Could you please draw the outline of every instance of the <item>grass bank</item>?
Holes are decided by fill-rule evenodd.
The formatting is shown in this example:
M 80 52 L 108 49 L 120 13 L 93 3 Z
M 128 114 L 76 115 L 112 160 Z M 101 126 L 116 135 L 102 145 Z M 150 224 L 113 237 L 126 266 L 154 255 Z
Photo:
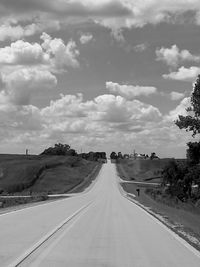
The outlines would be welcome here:
M 51 156 L 11 155 L 0 155 L 0 190 L 1 196 L 11 195 L 13 196 L 18 195 L 25 196 L 30 196 L 27 198 L 19 197 L 13 198 L 0 198 L 1 206 L 5 206 L 23 204 L 38 201 L 48 200 L 48 194 L 62 194 L 70 192 L 79 192 L 85 189 L 97 175 L 102 165 L 101 163 L 85 160 L 79 157 L 65 156 Z
M 200 250 L 200 208 L 196 207 L 191 203 L 183 203 L 169 198 L 164 200 L 160 198 L 155 197 L 150 193 L 153 191 L 152 188 L 156 188 L 152 185 L 143 185 L 141 186 L 131 183 L 133 174 L 136 172 L 131 172 L 130 167 L 126 168 L 126 163 L 120 163 L 116 165 L 120 178 L 131 182 L 121 183 L 122 188 L 128 193 L 136 195 L 135 197 L 131 196 L 132 200 L 145 209 L 157 218 L 182 237 L 188 242 L 199 250 Z M 139 174 L 137 180 L 143 181 L 147 178 L 143 178 Z M 140 194 L 138 197 L 137 189 L 140 189 Z M 153 169 L 155 166 L 153 164 Z M 151 165 L 148 167 L 151 168 Z

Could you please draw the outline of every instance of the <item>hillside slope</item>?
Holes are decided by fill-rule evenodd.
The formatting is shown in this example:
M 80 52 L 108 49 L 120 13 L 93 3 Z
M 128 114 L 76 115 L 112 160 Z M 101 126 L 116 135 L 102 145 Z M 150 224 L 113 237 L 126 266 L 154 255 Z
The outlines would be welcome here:
M 10 193 L 23 192 L 21 193 L 34 192 L 59 193 L 66 192 L 78 184 L 82 182 L 87 175 L 96 167 L 98 163 L 85 160 L 77 157 L 67 156 L 36 156 L 14 155 L 0 155 L 0 191 Z
M 120 164 L 128 175 L 128 177 L 125 177 L 125 180 L 147 181 L 148 181 L 152 180 L 159 183 L 162 170 L 171 159 L 161 159 L 159 160 L 120 160 L 118 163 L 120 167 Z

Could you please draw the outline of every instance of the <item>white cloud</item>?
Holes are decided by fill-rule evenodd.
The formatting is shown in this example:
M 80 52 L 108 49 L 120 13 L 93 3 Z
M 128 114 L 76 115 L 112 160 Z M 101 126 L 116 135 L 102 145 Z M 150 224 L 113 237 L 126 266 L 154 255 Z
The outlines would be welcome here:
M 25 37 L 31 36 L 36 34 L 41 33 L 45 30 L 59 30 L 60 28 L 60 24 L 57 20 L 51 21 L 53 20 L 42 21 L 40 18 L 40 20 L 35 22 L 35 23 L 28 24 L 24 26 L 18 25 L 20 24 L 15 24 L 13 25 L 9 23 L 5 24 L 2 24 L 0 27 L 0 41 L 4 41 L 9 40 L 14 41 L 19 39 Z
M 20 65 L 43 64 L 47 63 L 49 59 L 49 55 L 44 52 L 41 46 L 37 43 L 33 43 L 25 42 L 23 40 L 19 40 L 17 41 L 10 44 L 12 45 L 1 48 L 0 49 L 0 64 L 7 64 Z
M 141 152 L 149 153 L 155 151 L 159 154 L 164 146 L 173 148 L 174 144 L 185 144 L 185 137 L 174 125 L 173 121 L 177 115 L 184 111 L 186 104 L 186 98 L 181 103 L 176 109 L 166 116 L 163 116 L 157 108 L 137 100 L 129 101 L 120 96 L 108 95 L 101 95 L 89 101 L 83 101 L 83 95 L 61 95 L 59 99 L 51 102 L 49 106 L 40 109 L 31 105 L 25 106 L 15 106 L 12 102 L 9 109 L 0 110 L 0 124 L 4 126 L 1 132 L 2 136 L 0 143 L 1 150 L 12 144 L 13 149 L 18 149 L 27 145 L 36 153 L 41 152 L 43 148 L 47 147 L 56 142 L 70 143 L 73 147 L 77 148 L 84 147 L 84 150 L 109 150 L 112 148 L 124 151 L 129 151 L 131 145 Z
M 172 47 L 170 48 L 166 48 L 162 47 L 162 48 L 156 50 L 157 61 L 162 61 L 166 63 L 168 65 L 174 67 L 176 67 L 181 63 L 185 61 L 187 61 L 200 62 L 200 55 L 193 55 L 187 50 L 180 50 L 176 45 L 172 45 Z
M 50 105 L 41 110 L 41 116 L 49 127 L 53 130 L 55 135 L 55 130 L 59 131 L 59 128 L 63 134 L 64 131 L 71 131 L 71 126 L 68 125 L 79 125 L 83 131 L 89 131 L 92 136 L 101 135 L 101 133 L 109 132 L 115 129 L 123 131 L 133 129 L 139 124 L 140 128 L 148 122 L 158 122 L 162 116 L 157 108 L 143 103 L 137 100 L 129 101 L 120 96 L 108 95 L 101 95 L 89 101 L 84 102 L 81 94 L 77 95 L 61 95 L 60 99 L 51 102 Z M 79 124 L 74 124 L 71 122 L 76 122 L 77 120 Z M 80 127 L 76 127 L 80 132 Z M 54 125 L 52 129 L 52 125 Z
M 191 68 L 186 68 L 182 66 L 182 67 L 179 68 L 178 71 L 172 72 L 168 74 L 164 74 L 162 78 L 174 80 L 186 81 L 190 82 L 195 80 L 196 78 L 200 73 L 200 68 L 195 66 L 189 67 Z
M 97 112 L 93 111 L 92 117 L 96 120 L 106 121 L 107 122 L 117 124 L 125 123 L 125 128 L 137 124 L 139 120 L 141 123 L 147 120 L 156 121 L 160 119 L 161 115 L 158 109 L 150 105 L 145 104 L 137 100 L 128 101 L 124 98 L 120 96 L 108 95 L 102 95 L 95 98 L 94 101 L 96 108 Z M 116 127 L 116 125 L 113 126 Z
M 82 34 L 80 38 L 80 42 L 83 44 L 86 44 L 93 40 L 93 35 L 90 33 L 85 33 L 87 34 Z
M 4 102 L 6 98 L 7 102 L 11 102 L 17 105 L 28 105 L 30 101 L 30 98 L 32 90 L 41 90 L 45 88 L 50 88 L 54 87 L 57 83 L 57 81 L 56 77 L 46 70 L 42 70 L 35 68 L 23 68 L 18 70 L 17 70 L 10 73 L 11 74 L 4 75 L 3 80 L 5 87 L 1 96 L 4 100 Z
M 73 68 L 79 67 L 79 63 L 77 59 L 80 53 L 79 52 L 76 46 L 76 43 L 72 40 L 70 40 L 65 46 L 65 44 L 62 39 L 58 38 L 56 38 L 52 39 L 51 36 L 44 32 L 41 36 L 42 41 L 43 39 L 42 47 L 49 55 L 51 59 L 53 67 L 56 72 L 60 70 L 64 70 L 68 67 L 75 67 Z
M 190 99 L 191 98 L 187 97 L 183 99 L 182 100 L 178 106 L 174 109 L 170 111 L 168 115 L 165 116 L 165 119 L 169 121 L 173 121 L 177 119 L 178 119 L 178 115 L 182 115 L 185 116 L 187 115 L 187 111 L 186 110 L 190 105 Z
M 183 93 L 181 93 L 173 91 L 173 92 L 170 93 L 171 100 L 176 101 L 181 99 L 186 95 Z
M 38 65 L 40 68 L 47 69 L 52 72 L 59 72 L 66 71 L 70 67 L 75 68 L 79 67 L 79 63 L 77 59 L 80 53 L 79 52 L 74 41 L 70 40 L 66 45 L 62 39 L 54 38 L 52 40 L 51 36 L 46 33 L 41 34 L 42 44 L 36 43 L 31 43 L 20 40 L 12 43 L 8 46 L 0 48 L 0 63 L 2 72 L 8 68 L 8 65 L 13 65 L 13 69 L 14 71 L 17 65 L 25 66 Z M 9 72 L 12 71 L 12 67 L 9 67 Z
M 83 103 L 83 98 L 82 94 L 79 94 L 75 95 L 61 95 L 59 99 L 57 100 L 51 101 L 49 106 L 43 108 L 41 112 L 44 117 L 56 118 L 56 120 L 63 119 L 61 118 L 65 119 L 66 117 L 71 118 L 85 117 L 87 116 L 87 112 L 93 109 L 94 109 L 94 103 L 90 102 Z
M 157 92 L 157 90 L 155 87 L 149 86 L 142 86 L 124 85 L 120 85 L 120 84 L 109 81 L 110 82 L 106 82 L 106 88 L 112 93 L 118 94 L 130 100 L 135 98 L 135 97 L 143 95 L 144 96 L 148 96 Z

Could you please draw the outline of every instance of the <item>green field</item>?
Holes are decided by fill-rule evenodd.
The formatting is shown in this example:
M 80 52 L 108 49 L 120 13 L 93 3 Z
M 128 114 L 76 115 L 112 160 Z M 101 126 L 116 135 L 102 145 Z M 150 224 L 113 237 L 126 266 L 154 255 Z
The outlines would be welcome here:
M 81 158 L 77 157 L 67 156 L 55 156 L 19 155 L 6 155 L 0 154 L 0 190 L 1 194 L 18 194 L 47 193 L 45 194 L 54 193 L 65 193 L 72 189 L 84 181 L 89 174 L 93 171 L 95 167 L 99 165 L 99 163 L 85 160 Z
M 148 182 L 153 183 L 153 182 L 157 183 L 162 182 L 161 174 L 162 170 L 171 159 L 165 158 L 167 159 L 153 160 L 137 160 L 127 159 L 119 160 L 118 163 L 119 168 L 122 167 L 123 176 L 122 179 L 129 181 L 133 180 L 141 182 Z

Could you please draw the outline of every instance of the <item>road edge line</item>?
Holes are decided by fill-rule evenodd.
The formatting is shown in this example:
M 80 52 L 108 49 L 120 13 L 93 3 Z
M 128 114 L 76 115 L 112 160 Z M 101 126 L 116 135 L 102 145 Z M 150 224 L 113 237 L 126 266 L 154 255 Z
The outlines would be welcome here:
M 35 244 L 30 248 L 28 249 L 20 256 L 10 264 L 9 263 L 8 267 L 16 267 L 20 264 L 26 259 L 35 251 L 41 246 L 48 240 L 56 233 L 65 225 L 70 221 L 82 211 L 90 206 L 92 202 L 88 202 L 90 203 L 83 206 L 59 224 L 52 230 L 43 237 Z

